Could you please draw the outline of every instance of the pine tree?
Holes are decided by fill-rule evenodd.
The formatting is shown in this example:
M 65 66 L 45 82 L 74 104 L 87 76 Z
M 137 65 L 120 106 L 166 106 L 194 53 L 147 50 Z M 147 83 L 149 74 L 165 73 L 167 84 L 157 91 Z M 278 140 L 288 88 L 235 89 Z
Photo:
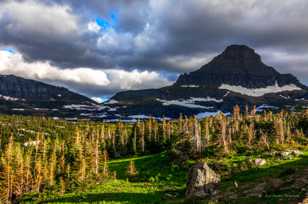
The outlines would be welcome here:
M 221 140 L 223 147 L 224 153 L 227 154 L 229 153 L 229 149 L 228 144 L 226 132 L 227 131 L 227 127 L 226 120 L 224 116 L 222 116 L 220 120 L 221 128 Z
M 65 156 L 65 145 L 63 141 L 61 145 L 60 162 L 59 160 L 60 168 L 61 175 L 60 178 L 60 193 L 63 195 L 65 193 L 66 189 L 66 173 Z
M 135 164 L 133 160 L 130 160 L 127 170 L 127 173 L 128 177 L 132 177 L 130 178 L 137 176 L 138 173 L 136 169 Z
M 57 163 L 57 157 L 56 152 L 57 150 L 56 143 L 54 143 L 53 146 L 50 158 L 49 159 L 49 176 L 48 181 L 50 186 L 54 186 L 55 184 L 55 174 Z
M 195 118 L 193 118 L 194 124 L 194 129 L 193 127 L 194 134 L 193 132 L 195 147 L 195 152 L 200 156 L 201 156 L 202 148 L 201 133 L 201 129 L 199 123 L 199 121 Z
M 108 160 L 109 160 L 108 156 L 108 152 L 105 150 L 104 149 L 103 156 L 103 175 L 104 177 L 108 177 L 109 175 Z
M 250 148 L 252 143 L 252 142 L 254 138 L 255 131 L 254 128 L 254 124 L 252 123 L 250 123 L 247 131 L 248 141 L 248 143 L 247 143 Z

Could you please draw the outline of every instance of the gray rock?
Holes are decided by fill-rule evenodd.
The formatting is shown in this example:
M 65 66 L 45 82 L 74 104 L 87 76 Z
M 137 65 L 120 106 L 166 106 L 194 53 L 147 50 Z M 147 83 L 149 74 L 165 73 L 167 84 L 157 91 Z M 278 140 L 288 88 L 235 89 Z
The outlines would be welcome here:
M 200 163 L 196 164 L 192 167 L 191 168 L 189 172 L 187 185 L 186 194 L 186 198 L 189 199 L 200 198 L 204 198 L 209 197 L 216 194 L 218 185 L 220 182 L 220 175 L 216 174 L 206 163 Z
M 292 154 L 295 156 L 299 156 L 303 155 L 303 152 L 299 150 L 291 150 Z
M 287 160 L 292 159 L 294 158 L 292 157 L 297 157 L 303 155 L 303 152 L 298 150 L 287 150 L 285 151 L 279 152 L 277 153 L 278 157 L 280 155 L 282 158 L 283 159 Z
M 262 166 L 266 164 L 266 160 L 261 158 L 257 158 L 255 161 L 255 165 L 258 166 Z

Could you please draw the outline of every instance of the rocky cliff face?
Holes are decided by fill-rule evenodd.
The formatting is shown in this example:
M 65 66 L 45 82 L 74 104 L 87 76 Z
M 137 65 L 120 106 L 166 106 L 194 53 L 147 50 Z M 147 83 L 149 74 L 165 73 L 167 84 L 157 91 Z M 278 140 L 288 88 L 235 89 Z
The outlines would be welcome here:
M 113 105 L 117 109 L 116 113 L 124 116 L 131 115 L 148 115 L 160 117 L 164 116 L 171 117 L 177 117 L 181 114 L 188 115 L 195 115 L 204 116 L 217 113 L 218 111 L 231 112 L 234 105 L 238 105 L 242 107 L 247 105 L 252 106 L 254 105 L 259 106 L 259 111 L 269 108 L 278 109 L 284 107 L 292 107 L 306 105 L 308 97 L 306 85 L 301 84 L 292 74 L 281 74 L 272 67 L 265 65 L 262 61 L 260 56 L 253 49 L 243 45 L 231 45 L 224 50 L 220 55 L 216 56 L 213 60 L 196 71 L 186 74 L 182 74 L 172 86 L 156 89 L 132 91 L 121 92 L 112 97 Z

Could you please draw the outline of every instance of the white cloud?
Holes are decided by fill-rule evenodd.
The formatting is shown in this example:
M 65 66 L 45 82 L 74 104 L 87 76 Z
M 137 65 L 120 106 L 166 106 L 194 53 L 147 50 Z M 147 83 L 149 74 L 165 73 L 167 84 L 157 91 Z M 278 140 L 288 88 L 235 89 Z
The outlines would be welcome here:
M 91 99 L 99 103 L 102 103 L 104 100 L 102 98 L 98 97 L 91 97 Z
M 111 28 L 104 32 L 97 40 L 97 46 L 99 49 L 112 54 L 114 52 L 128 52 L 126 51 L 132 52 L 133 44 L 133 35 L 130 33 L 120 33 Z
M 0 50 L 0 74 L 12 74 L 26 78 L 49 82 L 56 84 L 60 84 L 72 89 L 73 90 L 80 90 L 89 91 L 85 93 L 90 95 L 91 89 L 94 89 L 98 96 L 103 95 L 105 91 L 115 91 L 122 90 L 137 89 L 161 87 L 172 83 L 158 73 L 153 71 L 140 71 L 136 70 L 130 71 L 115 68 L 103 70 L 99 70 L 90 68 L 70 68 L 62 69 L 52 65 L 47 61 L 27 62 L 19 52 L 13 53 L 4 50 Z
M 136 89 L 156 88 L 171 84 L 172 83 L 158 73 L 154 71 L 142 71 L 134 70 L 130 71 L 115 69 L 112 70 L 106 70 L 106 72 L 111 82 L 110 87 L 112 87 L 115 89 L 125 90 Z
M 12 34 L 21 32 L 35 36 L 40 35 L 38 36 L 55 37 L 66 37 L 72 34 L 77 31 L 78 27 L 78 18 L 72 13 L 71 8 L 65 5 L 59 5 L 55 4 L 49 5 L 42 3 L 42 1 L 32 0 L 28 0 L 19 2 L 15 1 L 5 1 L 2 3 L 0 3 L 0 21 L 2 20 L 8 22 L 5 27 L 0 29 L 5 29 Z
M 107 77 L 106 73 L 102 71 L 89 68 L 64 69 L 53 66 L 48 62 L 39 62 L 41 61 L 30 63 L 25 61 L 23 57 L 20 53 L 12 53 L 5 51 L 0 51 L 0 73 L 5 74 L 12 74 L 28 78 L 40 80 L 55 80 L 71 82 L 82 84 L 86 84 L 100 86 L 106 86 L 110 84 L 110 82 Z
M 145 52 L 152 49 L 152 50 L 159 49 L 158 40 L 161 45 L 165 39 L 163 35 L 156 31 L 156 27 L 147 23 L 146 23 L 142 31 L 142 32 L 134 34 L 127 32 L 119 32 L 112 28 L 107 30 L 101 34 L 97 41 L 97 46 L 100 50 L 112 52 L 125 52 L 131 54 L 137 53 L 138 54 Z
M 89 31 L 91 32 L 98 33 L 101 29 L 101 28 L 96 22 L 92 21 L 90 22 L 89 22 L 87 26 Z
M 152 25 L 148 22 L 144 27 L 143 31 L 136 35 L 134 39 L 134 45 L 138 52 L 139 51 L 146 51 L 150 49 L 150 48 L 155 49 L 157 41 L 158 38 L 161 44 L 164 40 L 164 37 L 157 32 L 155 31 L 156 27 Z

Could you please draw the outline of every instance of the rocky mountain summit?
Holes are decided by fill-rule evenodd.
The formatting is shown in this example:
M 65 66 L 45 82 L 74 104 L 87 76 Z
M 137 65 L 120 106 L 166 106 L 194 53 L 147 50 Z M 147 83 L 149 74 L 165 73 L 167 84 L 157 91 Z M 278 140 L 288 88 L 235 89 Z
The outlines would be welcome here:
M 272 67 L 266 65 L 261 61 L 261 57 L 252 49 L 244 45 L 232 45 L 227 47 L 224 52 L 216 57 L 209 63 L 203 66 L 198 70 L 190 73 L 181 75 L 176 82 L 174 86 L 189 85 L 195 85 L 213 87 L 217 87 L 223 84 L 237 85 L 249 88 L 260 88 L 273 85 L 276 83 L 280 86 L 292 84 L 303 87 L 295 77 L 290 74 L 281 74 Z
M 239 105 L 240 107 L 257 105 L 257 112 L 266 109 L 294 108 L 297 106 L 305 106 L 308 101 L 307 87 L 301 83 L 292 74 L 282 74 L 273 68 L 263 63 L 260 55 L 255 52 L 252 48 L 244 45 L 230 45 L 222 53 L 196 71 L 180 75 L 174 84 L 170 86 L 157 89 L 153 89 L 129 91 L 120 92 L 114 95 L 106 105 L 112 106 L 115 114 L 122 116 L 129 116 L 135 118 L 139 118 L 151 116 L 158 117 L 177 117 L 181 114 L 188 115 L 197 115 L 197 117 L 202 117 L 220 112 L 230 113 L 235 105 Z

